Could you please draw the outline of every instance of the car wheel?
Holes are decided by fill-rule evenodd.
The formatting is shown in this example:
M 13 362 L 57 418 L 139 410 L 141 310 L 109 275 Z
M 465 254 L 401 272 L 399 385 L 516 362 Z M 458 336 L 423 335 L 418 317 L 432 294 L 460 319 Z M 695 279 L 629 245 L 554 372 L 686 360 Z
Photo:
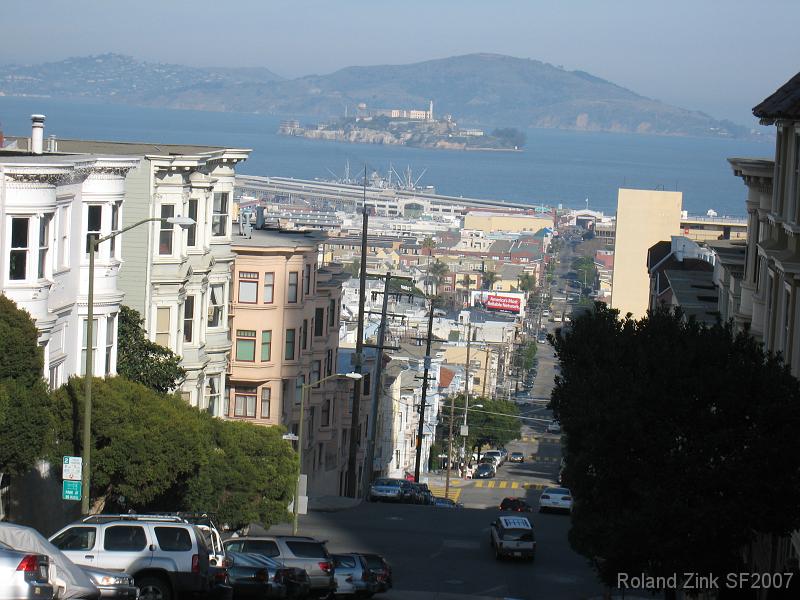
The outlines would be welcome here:
M 146 576 L 136 579 L 136 584 L 140 591 L 139 600 L 171 600 L 172 596 L 172 591 L 169 583 L 160 577 L 152 576 Z

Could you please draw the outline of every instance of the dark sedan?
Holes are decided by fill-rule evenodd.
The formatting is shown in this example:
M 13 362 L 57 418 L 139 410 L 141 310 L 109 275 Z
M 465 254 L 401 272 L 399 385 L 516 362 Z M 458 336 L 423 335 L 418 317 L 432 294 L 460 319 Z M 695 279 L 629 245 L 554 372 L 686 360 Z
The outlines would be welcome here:
M 483 463 L 478 465 L 478 466 L 473 474 L 473 479 L 491 478 L 495 478 L 496 471 L 494 467 L 490 464 Z
M 227 567 L 228 583 L 233 589 L 234 598 L 305 598 L 310 590 L 310 581 L 308 575 L 304 569 L 286 567 L 274 559 L 260 554 L 229 552 L 226 559 Z
M 513 497 L 505 497 L 498 508 L 502 511 L 523 512 L 532 512 L 534 511 L 533 507 L 523 500 L 524 499 Z
M 392 570 L 390 566 L 384 557 L 378 554 L 364 554 L 361 556 L 366 560 L 368 568 L 375 574 L 378 582 L 378 591 L 383 592 L 387 591 L 393 587 Z

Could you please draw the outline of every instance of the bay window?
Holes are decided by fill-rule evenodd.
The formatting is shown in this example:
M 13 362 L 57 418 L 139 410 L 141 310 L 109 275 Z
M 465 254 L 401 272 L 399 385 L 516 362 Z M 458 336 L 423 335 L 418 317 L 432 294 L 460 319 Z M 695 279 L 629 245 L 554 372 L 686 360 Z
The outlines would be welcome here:
M 11 223 L 11 247 L 9 261 L 9 280 L 22 280 L 26 279 L 27 273 L 27 269 L 29 242 L 29 218 L 12 218 Z

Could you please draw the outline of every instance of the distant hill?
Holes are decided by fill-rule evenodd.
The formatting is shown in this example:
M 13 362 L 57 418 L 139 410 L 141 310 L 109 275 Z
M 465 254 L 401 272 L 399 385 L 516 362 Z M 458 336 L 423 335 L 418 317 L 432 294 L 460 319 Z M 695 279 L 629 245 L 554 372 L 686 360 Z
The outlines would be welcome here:
M 568 71 L 540 61 L 490 54 L 473 54 L 404 65 L 349 67 L 330 74 L 284 79 L 266 69 L 200 68 L 142 62 L 127 56 L 108 54 L 30 66 L 6 66 L 0 74 L 0 92 L 9 95 L 47 95 L 69 99 L 114 102 L 150 106 L 206 110 L 268 113 L 283 116 L 322 119 L 343 115 L 346 106 L 351 115 L 360 102 L 371 108 L 426 108 L 432 98 L 436 117 L 451 113 L 461 124 L 485 127 L 530 127 L 684 135 L 747 136 L 747 129 L 727 121 L 719 121 L 706 114 L 665 104 L 581 71 Z

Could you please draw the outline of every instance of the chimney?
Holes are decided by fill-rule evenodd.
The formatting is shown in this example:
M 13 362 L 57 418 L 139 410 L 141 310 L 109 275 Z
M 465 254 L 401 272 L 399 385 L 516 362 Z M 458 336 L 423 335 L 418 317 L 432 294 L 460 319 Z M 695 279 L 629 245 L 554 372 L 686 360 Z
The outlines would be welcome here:
M 45 115 L 35 114 L 31 116 L 32 127 L 30 153 L 37 155 L 41 155 L 43 150 L 43 139 Z

